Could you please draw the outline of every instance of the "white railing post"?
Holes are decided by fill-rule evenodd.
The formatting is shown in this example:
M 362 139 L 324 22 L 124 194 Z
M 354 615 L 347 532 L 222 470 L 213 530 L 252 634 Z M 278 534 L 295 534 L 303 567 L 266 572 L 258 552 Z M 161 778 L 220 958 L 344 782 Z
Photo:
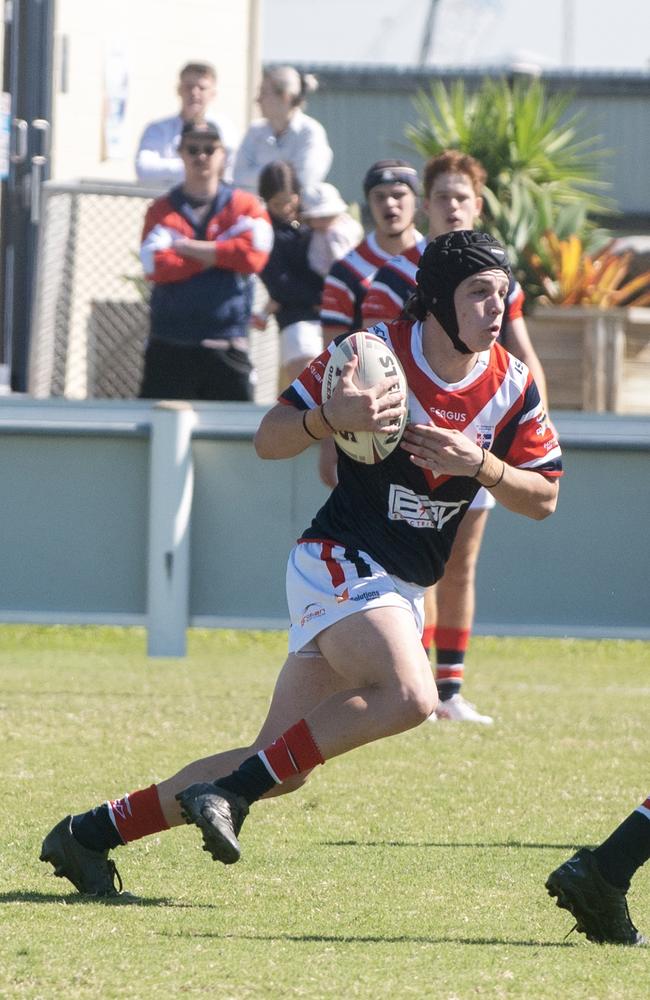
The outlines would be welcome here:
M 184 656 L 186 652 L 186 632 L 189 614 L 190 554 L 190 527 L 193 490 L 192 432 L 197 416 L 188 402 L 163 401 L 153 406 L 150 454 L 149 538 L 147 591 L 148 613 L 148 656 Z

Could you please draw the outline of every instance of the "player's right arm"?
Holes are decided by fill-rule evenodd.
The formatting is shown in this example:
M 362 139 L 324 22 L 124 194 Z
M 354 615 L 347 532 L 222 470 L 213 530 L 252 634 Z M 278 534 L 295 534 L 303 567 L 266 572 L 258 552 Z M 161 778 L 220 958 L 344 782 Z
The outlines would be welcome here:
M 398 382 L 397 378 L 387 378 L 368 389 L 359 389 L 353 380 L 358 361 L 356 356 L 345 364 L 331 397 L 324 403 L 319 403 L 322 382 L 313 378 L 316 369 L 324 370 L 330 352 L 324 352 L 283 394 L 279 402 L 265 414 L 255 435 L 254 446 L 259 457 L 269 459 L 289 458 L 299 454 L 315 441 L 331 438 L 336 430 L 391 432 L 398 429 L 405 407 L 403 395 L 394 391 Z

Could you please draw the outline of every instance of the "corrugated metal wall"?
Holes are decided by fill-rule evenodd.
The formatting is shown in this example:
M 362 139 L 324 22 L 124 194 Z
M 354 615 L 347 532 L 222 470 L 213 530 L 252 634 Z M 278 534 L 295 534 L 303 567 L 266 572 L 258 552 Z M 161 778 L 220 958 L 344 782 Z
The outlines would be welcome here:
M 348 201 L 362 199 L 361 180 L 368 166 L 377 159 L 402 155 L 419 167 L 421 160 L 405 145 L 404 126 L 416 118 L 413 100 L 419 89 L 427 91 L 434 76 L 431 71 L 423 72 L 405 71 L 388 67 L 359 70 L 313 66 L 300 66 L 319 76 L 320 88 L 310 99 L 307 111 L 325 125 L 335 153 L 334 163 L 328 179 L 337 185 Z M 584 135 L 601 136 L 603 146 L 613 151 L 603 170 L 603 178 L 612 184 L 610 193 L 629 222 L 644 226 L 650 224 L 650 74 L 546 74 L 542 77 L 550 92 L 570 92 L 573 96 L 571 111 L 582 111 Z M 447 72 L 438 75 L 446 84 L 461 77 L 469 88 L 478 85 L 485 74 L 467 71 Z M 496 69 L 491 75 L 502 75 Z

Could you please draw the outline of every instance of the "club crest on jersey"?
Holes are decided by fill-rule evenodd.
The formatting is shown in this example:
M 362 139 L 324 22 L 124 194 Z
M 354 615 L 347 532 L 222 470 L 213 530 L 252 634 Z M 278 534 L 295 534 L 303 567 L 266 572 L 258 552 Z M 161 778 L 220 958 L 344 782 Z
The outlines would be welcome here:
M 492 425 L 477 425 L 476 430 L 476 444 L 482 448 L 489 449 L 493 441 L 495 427 Z
M 390 520 L 404 520 L 412 527 L 434 529 L 440 531 L 448 521 L 461 513 L 462 509 L 468 502 L 467 500 L 453 501 L 436 501 L 427 496 L 418 495 L 414 491 L 402 486 L 391 484 L 389 493 L 388 516 Z

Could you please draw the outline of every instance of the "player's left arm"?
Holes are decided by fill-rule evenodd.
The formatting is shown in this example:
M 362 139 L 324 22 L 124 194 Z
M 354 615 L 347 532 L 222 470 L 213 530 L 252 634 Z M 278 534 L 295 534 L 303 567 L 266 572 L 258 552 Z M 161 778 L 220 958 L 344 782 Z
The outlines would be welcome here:
M 489 489 L 497 500 L 509 510 L 540 521 L 553 513 L 557 504 L 559 485 L 557 480 L 537 471 L 515 467 L 489 451 L 483 449 L 460 431 L 436 427 L 432 425 L 412 424 L 407 427 L 400 447 L 410 453 L 411 462 L 421 468 L 429 470 L 437 477 L 448 476 L 464 476 L 476 479 L 479 484 Z

